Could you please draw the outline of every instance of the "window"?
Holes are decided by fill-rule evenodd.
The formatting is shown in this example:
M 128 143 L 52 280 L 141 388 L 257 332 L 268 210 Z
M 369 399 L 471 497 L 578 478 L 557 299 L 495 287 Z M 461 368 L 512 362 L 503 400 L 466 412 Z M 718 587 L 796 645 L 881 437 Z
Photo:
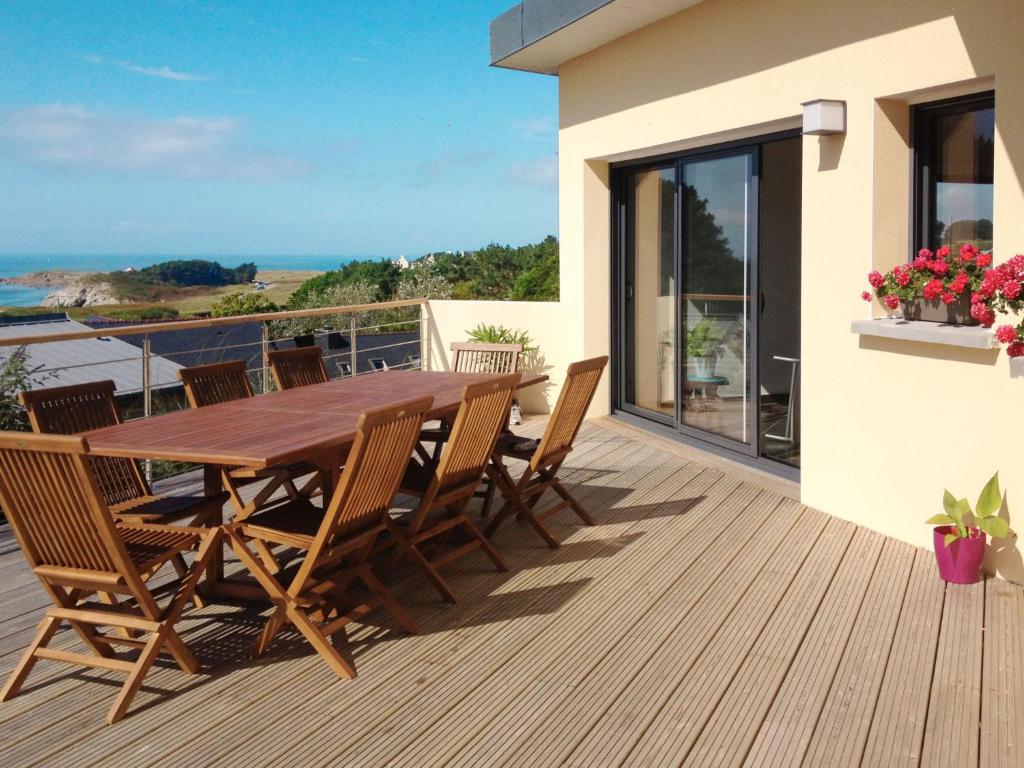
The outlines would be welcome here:
M 955 250 L 965 243 L 973 244 L 983 251 L 991 249 L 993 233 L 993 158 L 994 136 L 994 94 L 990 92 L 971 97 L 916 106 L 912 114 L 915 156 L 915 250 L 925 247 L 934 249 L 946 244 Z

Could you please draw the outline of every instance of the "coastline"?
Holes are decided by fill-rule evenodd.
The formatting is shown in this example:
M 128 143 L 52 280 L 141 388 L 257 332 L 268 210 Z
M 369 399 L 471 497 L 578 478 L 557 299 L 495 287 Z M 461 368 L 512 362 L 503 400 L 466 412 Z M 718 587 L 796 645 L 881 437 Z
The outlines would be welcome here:
M 238 284 L 226 286 L 183 288 L 178 294 L 150 301 L 118 301 L 110 291 L 110 286 L 99 280 L 105 273 L 87 270 L 52 269 L 31 271 L 20 274 L 0 277 L 0 310 L 9 309 L 25 310 L 37 307 L 42 311 L 61 308 L 46 303 L 54 293 L 88 293 L 88 298 L 83 297 L 84 303 L 66 305 L 73 307 L 133 306 L 141 308 L 152 305 L 175 309 L 186 315 L 208 311 L 215 301 L 227 294 L 256 290 L 248 284 Z M 306 280 L 324 272 L 316 269 L 271 269 L 259 270 L 255 278 L 267 286 L 260 292 L 276 303 L 283 304 L 294 290 Z M 10 297 L 17 296 L 18 302 L 4 301 Z
M 19 275 L 0 277 L 0 284 L 15 285 L 38 288 L 51 288 L 55 290 L 74 283 L 81 283 L 91 276 L 99 273 L 87 271 L 65 270 L 44 270 L 42 271 L 28 272 Z

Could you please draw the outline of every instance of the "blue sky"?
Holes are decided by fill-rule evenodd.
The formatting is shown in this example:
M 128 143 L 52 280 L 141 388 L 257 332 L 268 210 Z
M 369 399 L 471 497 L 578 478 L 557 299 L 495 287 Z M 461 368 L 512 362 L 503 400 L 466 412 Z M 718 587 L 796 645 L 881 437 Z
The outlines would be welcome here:
M 550 77 L 488 68 L 488 21 L 511 5 L 513 0 L 334 2 L 40 2 L 6 0 L 0 18 L 0 253 L 295 254 L 388 255 L 476 247 L 491 241 L 525 243 L 556 232 L 557 81 Z

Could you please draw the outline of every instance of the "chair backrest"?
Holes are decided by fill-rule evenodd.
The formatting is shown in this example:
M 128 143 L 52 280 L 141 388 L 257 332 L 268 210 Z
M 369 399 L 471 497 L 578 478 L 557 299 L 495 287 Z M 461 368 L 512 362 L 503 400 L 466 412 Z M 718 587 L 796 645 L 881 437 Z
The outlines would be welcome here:
M 283 390 L 326 382 L 328 378 L 320 348 L 315 346 L 278 350 L 268 352 L 268 359 L 277 388 Z
M 356 436 L 348 455 L 339 482 L 329 503 L 315 543 L 307 559 L 313 562 L 340 537 L 362 530 L 375 523 L 380 522 L 389 509 L 407 467 L 424 420 L 432 405 L 433 397 L 426 396 L 363 412 L 357 421 Z
M 560 460 L 570 451 L 594 396 L 599 381 L 608 361 L 607 355 L 570 364 L 566 378 L 544 434 L 531 461 L 531 467 L 535 469 Z
M 502 429 L 507 423 L 511 403 L 521 374 L 514 373 L 464 387 L 460 406 L 436 470 L 433 485 L 437 496 L 462 488 L 472 491 L 479 482 Z
M 121 423 L 120 413 L 114 395 L 116 386 L 112 380 L 19 392 L 19 399 L 26 409 L 33 431 L 42 434 L 72 435 Z M 150 489 L 135 460 L 125 458 L 88 457 L 107 504 L 112 505 L 150 494 Z
M 230 401 L 253 397 L 253 392 L 245 360 L 235 360 L 179 369 L 178 376 L 183 383 L 188 403 L 191 408 L 198 408 Z
M 519 358 L 523 350 L 522 344 L 509 344 L 462 342 L 456 342 L 449 345 L 453 354 L 451 368 L 453 372 L 506 374 L 518 372 Z
M 80 437 L 0 432 L 0 503 L 32 568 L 43 566 L 122 574 L 130 567 L 130 561 L 86 458 L 88 449 L 85 439 Z

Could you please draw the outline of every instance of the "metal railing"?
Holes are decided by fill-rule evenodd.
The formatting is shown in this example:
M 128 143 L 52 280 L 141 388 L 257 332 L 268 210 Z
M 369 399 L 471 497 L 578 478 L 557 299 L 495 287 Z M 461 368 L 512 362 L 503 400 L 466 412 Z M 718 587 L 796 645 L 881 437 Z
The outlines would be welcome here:
M 0 336 L 0 360 L 23 348 L 28 353 L 30 377 L 36 387 L 93 380 L 113 379 L 118 383 L 117 394 L 125 419 L 143 418 L 187 407 L 176 373 L 177 368 L 244 358 L 256 392 L 267 392 L 273 389 L 267 354 L 278 346 L 320 345 L 330 378 L 367 375 L 383 369 L 429 369 L 430 332 L 428 302 L 424 299 L 407 300 L 265 313 L 228 317 L 108 325 L 38 334 L 38 324 L 27 318 L 25 323 L 11 323 L 3 326 L 11 335 Z M 118 349 L 95 360 L 75 358 L 84 350 L 65 348 L 69 352 L 33 356 L 32 348 L 41 344 L 118 339 Z M 186 468 L 161 463 L 156 473 L 163 478 Z M 34 325 L 36 333 L 17 333 L 17 327 Z M 46 323 L 58 324 L 62 321 L 47 317 Z M 154 474 L 153 464 L 147 463 L 147 473 Z M 81 356 L 88 358 L 96 350 L 90 350 Z

